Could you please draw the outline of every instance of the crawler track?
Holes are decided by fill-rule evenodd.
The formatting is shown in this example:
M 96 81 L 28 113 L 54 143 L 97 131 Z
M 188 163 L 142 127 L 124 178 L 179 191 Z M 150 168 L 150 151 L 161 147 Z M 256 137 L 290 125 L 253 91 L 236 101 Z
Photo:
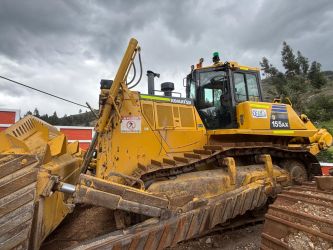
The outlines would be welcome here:
M 204 149 L 196 149 L 191 153 L 186 153 L 181 157 L 165 158 L 161 161 L 151 160 L 151 164 L 147 165 L 143 165 L 139 164 L 137 169 L 132 175 L 134 178 L 141 179 L 145 182 L 153 180 L 157 178 L 172 176 L 193 171 L 197 168 L 208 164 L 215 161 L 216 162 L 226 157 L 250 157 L 262 154 L 269 154 L 274 159 L 297 159 L 305 163 L 310 178 L 316 175 L 321 175 L 321 170 L 317 159 L 304 148 L 295 148 L 269 143 L 248 142 L 246 143 L 234 143 L 211 145 L 204 146 Z
M 179 242 L 196 237 L 211 229 L 217 225 L 243 214 L 247 211 L 263 206 L 266 202 L 267 198 L 262 185 L 254 189 L 250 189 L 245 186 L 225 195 L 222 195 L 208 201 L 208 203 L 188 212 L 183 213 L 165 220 L 159 220 L 155 218 L 146 220 L 144 222 L 123 230 L 114 232 L 94 239 L 73 247 L 72 249 L 163 249 L 170 246 L 174 246 Z
M 35 156 L 27 155 L 0 155 L 0 249 L 28 249 L 30 232 L 32 229 L 34 206 L 37 172 L 36 166 L 38 165 L 38 161 Z
M 320 190 L 317 188 L 314 182 L 309 182 L 302 185 L 293 187 L 279 194 L 275 202 L 271 205 L 267 214 L 262 236 L 262 249 L 332 249 L 333 245 L 333 192 Z

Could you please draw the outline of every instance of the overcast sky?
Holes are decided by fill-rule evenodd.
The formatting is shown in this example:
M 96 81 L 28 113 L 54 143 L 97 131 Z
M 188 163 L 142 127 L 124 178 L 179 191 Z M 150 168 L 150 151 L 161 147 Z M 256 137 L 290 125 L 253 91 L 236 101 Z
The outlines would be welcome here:
M 130 37 L 136 37 L 141 45 L 144 72 L 149 69 L 161 74 L 158 84 L 165 81 L 174 81 L 177 91 L 182 91 L 182 80 L 200 57 L 204 57 L 206 64 L 210 64 L 212 53 L 219 50 L 222 61 L 235 60 L 246 65 L 259 66 L 259 62 L 264 55 L 280 68 L 280 54 L 282 41 L 287 41 L 295 50 L 299 50 L 311 60 L 318 60 L 326 70 L 333 70 L 333 0 L 304 1 L 296 0 L 193 1 L 189 0 L 174 1 L 154 0 L 85 1 L 21 0 L 0 0 L 0 75 L 4 76 L 81 103 L 89 102 L 92 106 L 98 108 L 99 79 L 113 79 L 114 75 Z M 0 108 L 21 109 L 22 114 L 37 107 L 41 113 L 52 113 L 56 110 L 59 115 L 78 113 L 79 107 L 23 88 L 0 79 Z M 135 89 L 146 92 L 146 78 L 145 73 L 140 85 Z

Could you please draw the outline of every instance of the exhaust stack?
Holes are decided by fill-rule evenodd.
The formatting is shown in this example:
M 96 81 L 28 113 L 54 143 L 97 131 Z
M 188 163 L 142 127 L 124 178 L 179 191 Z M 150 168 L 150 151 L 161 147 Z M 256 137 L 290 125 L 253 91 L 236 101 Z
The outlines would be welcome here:
M 160 76 L 160 74 L 156 73 L 152 72 L 154 71 L 149 70 L 147 71 L 148 83 L 148 95 L 154 95 L 155 86 L 154 85 L 154 78 L 157 77 L 159 78 Z

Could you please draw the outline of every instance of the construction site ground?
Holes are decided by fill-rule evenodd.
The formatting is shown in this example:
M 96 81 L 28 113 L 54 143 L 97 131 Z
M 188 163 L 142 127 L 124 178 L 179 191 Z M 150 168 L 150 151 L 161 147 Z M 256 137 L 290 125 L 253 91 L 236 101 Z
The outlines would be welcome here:
M 116 230 L 112 211 L 101 207 L 85 206 L 81 206 L 76 208 L 74 212 L 67 217 L 61 224 L 44 242 L 41 249 L 44 250 L 58 250 L 67 248 L 74 246 L 78 243 Z M 260 236 L 263 224 L 259 222 L 255 222 L 242 226 L 222 229 L 216 228 L 216 230 L 204 236 L 180 243 L 175 247 L 169 249 L 171 250 L 202 249 L 248 249 L 259 249 L 260 245 Z

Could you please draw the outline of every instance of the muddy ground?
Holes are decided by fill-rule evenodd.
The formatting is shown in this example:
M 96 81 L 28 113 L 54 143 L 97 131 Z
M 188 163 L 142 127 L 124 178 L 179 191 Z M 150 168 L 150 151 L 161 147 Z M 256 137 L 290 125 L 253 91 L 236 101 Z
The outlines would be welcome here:
M 224 231 L 220 232 L 215 232 L 212 234 L 196 239 L 185 242 L 179 243 L 178 246 L 170 249 L 175 250 L 179 250 L 210 249 L 217 249 L 230 250 L 239 249 L 249 250 L 260 249 L 260 236 L 263 224 L 251 225 L 253 226 L 242 227 L 237 229 Z
M 67 216 L 65 220 L 61 224 L 44 242 L 41 249 L 44 250 L 58 250 L 67 248 L 85 240 L 93 238 L 111 232 L 115 230 L 115 224 L 112 211 L 101 207 L 84 206 L 80 207 L 77 207 L 73 213 Z M 176 247 L 170 248 L 170 250 L 201 249 L 221 249 L 225 250 L 230 249 L 242 249 L 251 250 L 260 248 L 260 236 L 263 225 L 261 224 L 252 224 L 251 226 L 241 227 L 231 230 L 217 231 L 205 236 L 185 242 L 179 243 Z

